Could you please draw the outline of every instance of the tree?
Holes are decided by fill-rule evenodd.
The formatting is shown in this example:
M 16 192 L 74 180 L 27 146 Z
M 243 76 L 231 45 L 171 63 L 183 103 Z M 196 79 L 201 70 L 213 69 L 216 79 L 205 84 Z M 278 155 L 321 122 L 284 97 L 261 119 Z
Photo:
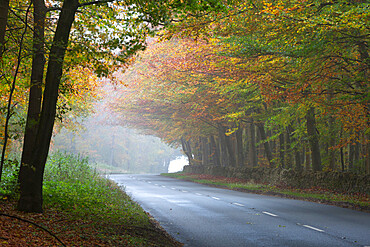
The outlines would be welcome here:
M 42 212 L 42 185 L 44 168 L 48 154 L 55 116 L 59 85 L 62 74 L 63 62 L 70 32 L 79 4 L 77 0 L 65 0 L 62 8 L 52 46 L 50 52 L 50 59 L 48 63 L 41 114 L 32 154 L 31 158 L 27 159 L 31 162 L 27 164 L 21 164 L 24 168 L 19 178 L 20 186 L 20 198 L 18 204 L 18 209 L 22 211 L 33 212 Z
M 170 116 L 181 116 L 187 121 L 174 120 L 184 136 L 189 135 L 187 130 L 191 125 L 195 130 L 185 140 L 191 139 L 194 146 L 200 136 L 214 135 L 215 130 L 208 131 L 209 126 L 227 126 L 227 133 L 232 136 L 236 130 L 235 126 L 244 127 L 254 118 L 248 143 L 252 143 L 255 137 L 259 137 L 265 156 L 259 160 L 262 165 L 264 160 L 271 161 L 279 157 L 271 144 L 280 136 L 281 158 L 288 168 L 301 169 L 302 157 L 306 157 L 307 169 L 321 170 L 323 168 L 339 169 L 333 163 L 335 152 L 329 151 L 348 146 L 352 155 L 356 143 L 360 142 L 364 146 L 368 146 L 368 104 L 366 87 L 368 71 L 368 18 L 367 3 L 339 1 L 327 4 L 301 2 L 284 0 L 285 1 L 256 1 L 237 4 L 225 1 L 226 8 L 221 11 L 210 11 L 201 16 L 190 17 L 175 23 L 163 35 L 168 38 L 175 37 L 171 41 L 179 46 L 166 48 L 177 54 L 172 56 L 153 50 L 159 55 L 147 58 L 156 70 L 150 74 L 160 86 L 153 88 L 150 84 L 150 79 L 136 79 L 140 94 L 135 96 L 136 102 L 140 102 L 149 123 L 152 119 L 154 132 L 162 131 L 171 132 L 158 125 L 169 127 L 168 120 L 163 123 L 163 119 Z M 366 168 L 368 153 L 365 149 L 361 155 L 362 169 Z M 251 134 L 256 124 L 260 132 Z M 207 123 L 208 127 L 198 123 L 199 119 Z M 332 135 L 339 132 L 344 134 L 336 138 Z M 158 111 L 155 107 L 166 109 Z M 362 21 L 356 23 L 360 16 Z M 192 44 L 191 38 L 197 41 Z M 177 127 L 176 135 L 180 133 Z M 252 144 L 250 150 L 256 147 Z M 309 153 L 315 157 L 309 158 Z M 261 147 L 256 150 L 260 153 Z
M 31 164 L 31 159 L 36 143 L 37 128 L 38 126 L 41 109 L 42 95 L 42 89 L 44 74 L 45 54 L 44 47 L 45 40 L 44 37 L 45 29 L 46 7 L 43 0 L 33 0 L 34 10 L 33 17 L 34 15 L 33 28 L 33 48 L 34 52 L 32 62 L 32 70 L 31 74 L 28 104 L 28 109 L 25 129 L 24 133 L 23 146 L 19 176 L 19 181 L 23 181 L 29 174 L 24 170 L 28 168 L 26 164 Z
M 2 55 L 4 47 L 5 36 L 8 13 L 9 5 L 9 0 L 1 0 L 0 3 L 0 56 L 2 59 Z
M 22 156 L 22 171 L 19 177 L 21 192 L 18 208 L 23 211 L 38 212 L 42 212 L 42 184 L 44 167 L 47 157 L 57 109 L 58 96 L 63 72 L 63 66 L 69 39 L 77 10 L 81 7 L 92 6 L 105 6 L 108 10 L 107 14 L 117 13 L 123 10 L 122 25 L 111 25 L 112 29 L 101 27 L 101 30 L 96 30 L 99 34 L 99 38 L 95 39 L 95 45 L 101 49 L 99 53 L 104 59 L 96 59 L 93 65 L 99 75 L 106 75 L 107 70 L 100 61 L 107 61 L 108 58 L 113 58 L 113 65 L 118 64 L 115 62 L 125 62 L 127 58 L 139 50 L 144 49 L 146 37 L 149 33 L 154 31 L 153 27 L 160 23 L 166 23 L 170 16 L 172 9 L 180 7 L 185 7 L 188 3 L 181 4 L 177 1 L 164 2 L 160 6 L 154 1 L 132 1 L 122 2 L 111 0 L 105 0 L 80 3 L 78 0 L 64 0 L 62 7 L 52 7 L 48 10 L 61 10 L 57 23 L 56 29 L 48 56 L 48 61 L 40 115 L 37 125 L 37 130 L 35 140 L 25 143 L 24 150 L 32 150 L 32 152 L 26 153 Z M 40 17 L 44 13 L 43 2 L 39 1 L 34 1 L 36 12 L 40 10 Z M 122 56 L 115 56 L 110 52 L 116 48 L 120 48 Z M 89 34 L 85 30 L 76 28 L 73 34 Z M 76 49 L 81 51 L 83 47 L 77 45 Z M 42 44 L 42 39 L 33 44 Z M 35 112 L 39 107 L 35 103 Z M 111 37 L 106 34 L 112 31 Z M 91 38 L 89 43 L 94 43 Z M 42 68 L 40 64 L 36 67 Z M 111 18 L 116 20 L 116 16 Z M 123 33 L 116 32 L 118 30 Z M 38 35 L 36 30 L 35 35 Z M 111 24 L 108 20 L 107 23 Z

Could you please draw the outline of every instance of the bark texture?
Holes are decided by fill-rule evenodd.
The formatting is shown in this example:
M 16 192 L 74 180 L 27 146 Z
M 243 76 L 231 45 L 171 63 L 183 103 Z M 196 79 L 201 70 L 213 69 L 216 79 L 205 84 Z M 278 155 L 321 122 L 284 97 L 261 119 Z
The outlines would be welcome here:
M 9 0 L 0 0 L 0 57 L 1 57 L 4 50 L 5 38 L 6 29 L 7 23 L 8 14 L 9 6 Z
M 321 171 L 322 167 L 321 166 L 321 158 L 319 141 L 318 134 L 316 129 L 315 112 L 314 108 L 312 107 L 311 106 L 306 115 L 307 127 L 307 132 L 310 145 L 311 149 L 311 153 L 312 169 L 315 171 Z
M 24 173 L 20 178 L 20 198 L 18 204 L 18 209 L 22 211 L 31 212 L 42 212 L 42 189 L 44 169 L 48 154 L 56 112 L 56 105 L 58 97 L 58 90 L 61 79 L 64 59 L 72 24 L 74 20 L 76 12 L 80 3 L 76 0 L 65 0 L 61 11 L 49 56 L 42 107 L 35 143 L 30 164 L 25 164 Z
M 20 171 L 19 176 L 19 180 L 23 179 L 23 176 L 27 175 L 24 170 L 31 162 L 33 149 L 35 145 L 38 124 L 41 111 L 42 90 L 43 76 L 45 63 L 44 50 L 45 15 L 46 11 L 44 0 L 33 0 L 34 10 L 34 21 L 33 48 L 34 52 L 32 63 L 32 68 L 30 86 L 27 117 L 25 129 Z

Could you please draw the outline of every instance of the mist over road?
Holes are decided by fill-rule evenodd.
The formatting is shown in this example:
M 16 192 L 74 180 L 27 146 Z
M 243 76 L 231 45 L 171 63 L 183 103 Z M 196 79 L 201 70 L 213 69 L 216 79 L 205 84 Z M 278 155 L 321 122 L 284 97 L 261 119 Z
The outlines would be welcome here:
M 348 246 L 370 246 L 370 215 L 367 213 L 309 202 L 240 192 L 216 188 L 157 175 L 116 175 L 108 176 L 120 185 L 125 187 L 126 192 L 157 220 L 166 231 L 186 246 L 196 247 L 267 246 L 295 246 L 299 247 Z

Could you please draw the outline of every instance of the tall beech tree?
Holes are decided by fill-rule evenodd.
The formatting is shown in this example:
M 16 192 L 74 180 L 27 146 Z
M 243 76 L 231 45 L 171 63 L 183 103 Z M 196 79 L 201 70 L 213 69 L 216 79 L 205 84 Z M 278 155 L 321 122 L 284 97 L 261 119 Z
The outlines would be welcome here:
M 86 61 L 92 51 L 96 51 L 99 56 L 93 60 L 92 66 L 98 75 L 106 75 L 113 72 L 108 70 L 117 65 L 127 62 L 127 58 L 133 55 L 136 51 L 144 49 L 147 35 L 155 30 L 156 25 L 165 24 L 172 18 L 176 18 L 175 10 L 181 10 L 192 11 L 196 13 L 223 6 L 209 2 L 204 2 L 191 6 L 191 2 L 175 1 L 162 1 L 159 6 L 156 1 L 125 1 L 105 0 L 91 1 L 65 0 L 61 6 L 57 5 L 46 8 L 43 1 L 33 0 L 34 10 L 34 51 L 31 83 L 31 87 L 35 86 L 31 91 L 29 108 L 29 113 L 26 130 L 26 135 L 22 157 L 21 171 L 19 178 L 21 193 L 18 208 L 23 211 L 36 212 L 42 212 L 42 184 L 44 167 L 47 157 L 57 109 L 57 105 L 63 73 L 63 65 L 67 62 L 65 58 L 71 34 L 73 38 L 79 39 L 80 43 L 76 42 L 72 49 L 76 55 L 76 60 L 80 58 Z M 57 17 L 56 29 L 51 42 L 47 65 L 46 74 L 42 98 L 42 103 L 40 111 L 40 89 L 42 84 L 43 58 L 43 37 L 45 13 L 51 11 L 60 11 L 60 14 L 52 14 L 53 17 Z M 95 6 L 104 6 L 106 11 L 102 12 L 98 17 L 107 18 L 103 23 L 108 24 L 107 27 L 101 26 L 96 27 L 90 26 L 87 31 L 82 28 L 84 22 L 76 21 L 76 14 L 79 9 L 86 8 L 86 12 L 89 18 L 96 18 L 96 12 L 87 10 Z M 120 48 L 121 54 L 115 55 L 112 50 Z M 95 44 L 91 46 L 77 45 L 88 43 Z M 112 23 L 114 19 L 120 23 L 116 24 Z M 80 56 L 85 52 L 87 57 Z M 37 134 L 32 136 L 33 132 Z
M 19 176 L 19 181 L 21 181 L 25 181 L 30 172 L 26 170 L 30 168 L 25 164 L 31 164 L 32 160 L 32 155 L 36 144 L 37 130 L 40 115 L 42 98 L 42 88 L 44 75 L 45 55 L 44 47 L 45 43 L 44 37 L 45 33 L 46 6 L 43 0 L 33 0 L 34 9 L 33 18 L 34 16 L 33 35 L 33 48 L 34 52 L 32 62 L 32 67 L 29 93 L 27 117 L 23 141 L 23 146 Z M 25 184 L 22 182 L 22 187 Z
M 59 85 L 62 75 L 63 63 L 66 50 L 71 29 L 75 16 L 77 10 L 80 5 L 78 0 L 65 0 L 62 7 L 49 56 L 50 57 L 46 76 L 41 113 L 32 153 L 30 158 L 23 156 L 23 160 L 29 160 L 29 163 L 22 163 L 22 172 L 19 177 L 20 187 L 20 198 L 18 204 L 18 209 L 23 211 L 32 212 L 42 212 L 42 186 L 44 169 L 48 153 L 55 119 Z

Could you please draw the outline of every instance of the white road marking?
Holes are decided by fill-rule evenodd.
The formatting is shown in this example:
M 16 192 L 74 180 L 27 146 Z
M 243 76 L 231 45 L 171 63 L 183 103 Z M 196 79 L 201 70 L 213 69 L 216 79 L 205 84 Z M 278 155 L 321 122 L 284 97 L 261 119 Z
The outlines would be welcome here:
M 153 185 L 158 186 L 158 184 L 155 184 Z
M 148 181 L 148 183 L 153 183 L 149 181 Z
M 162 185 L 161 187 L 166 188 L 164 187 L 167 187 Z
M 196 195 L 201 196 L 203 194 L 198 193 L 195 193 Z
M 261 212 L 267 215 L 274 216 L 272 217 L 276 217 L 279 216 L 265 211 Z
M 310 229 L 321 232 L 323 232 L 325 231 L 320 229 L 307 225 L 301 225 L 303 226 Z
M 185 193 L 189 191 L 183 190 L 181 191 Z
M 171 188 L 172 190 L 176 190 L 176 188 Z
M 220 200 L 220 198 L 214 197 L 210 197 L 216 200 Z
M 238 203 L 232 203 L 232 204 L 243 207 L 245 205 Z

